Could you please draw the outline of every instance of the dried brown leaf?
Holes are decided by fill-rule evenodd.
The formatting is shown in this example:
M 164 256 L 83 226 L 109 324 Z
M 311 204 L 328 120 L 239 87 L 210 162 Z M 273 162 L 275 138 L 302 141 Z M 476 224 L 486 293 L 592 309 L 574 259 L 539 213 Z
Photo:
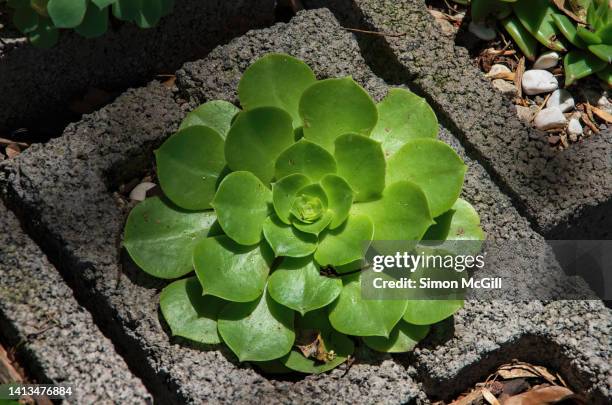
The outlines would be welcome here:
M 570 390 L 564 387 L 558 386 L 549 386 L 534 389 L 518 395 L 511 397 L 504 401 L 503 405 L 539 405 L 554 404 L 570 398 L 574 396 L 574 393 Z
M 556 377 L 552 374 L 543 366 L 537 366 L 523 362 L 516 362 L 511 364 L 503 365 L 498 369 L 499 375 L 506 379 L 515 378 L 527 378 L 540 377 L 552 384 L 556 384 Z M 509 376 L 507 378 L 503 375 Z
M 515 71 L 515 76 L 514 81 L 518 94 L 519 97 L 522 97 L 522 78 L 525 71 L 525 57 L 521 57 Z
M 483 394 L 481 389 L 477 389 L 479 390 L 475 390 L 468 394 L 452 402 L 450 405 L 475 405 L 479 404 L 482 400 L 483 398 Z
M 315 338 L 310 343 L 302 345 L 297 345 L 298 348 L 306 358 L 313 358 L 321 362 L 328 362 L 333 360 L 337 356 L 333 350 L 329 351 L 326 350 L 321 334 L 317 333 Z
M 575 21 L 582 24 L 586 24 L 586 22 L 577 15 L 571 10 L 567 8 L 565 4 L 567 0 L 553 0 L 553 2 L 557 8 L 569 17 Z
M 497 399 L 488 389 L 484 388 L 482 388 L 482 394 L 485 400 L 491 405 L 500 405 L 500 403 Z
M 175 75 L 171 75 L 170 77 L 163 81 L 163 85 L 167 88 L 173 88 L 175 85 L 176 80 L 176 76 Z
M 14 141 L 13 140 L 0 137 L 0 145 L 5 145 L 7 146 L 11 144 L 15 144 L 20 146 L 26 148 L 29 146 L 27 143 Z
M 598 127 L 592 122 L 587 113 L 582 112 L 581 115 L 582 120 L 593 132 L 597 134 L 600 132 Z
M 600 118 L 608 123 L 612 123 L 612 114 L 609 113 L 603 110 L 593 106 L 590 106 L 590 108 L 594 114 Z
M 513 72 L 501 72 L 494 75 L 491 75 L 487 74 L 486 76 L 491 79 L 502 79 L 514 82 L 516 74 Z
M 12 143 L 5 147 L 5 152 L 8 158 L 13 158 L 17 156 L 21 153 L 21 149 L 19 145 L 15 143 Z

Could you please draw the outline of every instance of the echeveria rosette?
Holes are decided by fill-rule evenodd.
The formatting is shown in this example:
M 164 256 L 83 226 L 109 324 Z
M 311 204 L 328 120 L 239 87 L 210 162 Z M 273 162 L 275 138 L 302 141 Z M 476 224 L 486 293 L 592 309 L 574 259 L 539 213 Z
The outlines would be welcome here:
M 269 370 L 287 369 L 307 373 L 322 373 L 344 362 L 353 353 L 354 337 L 362 337 L 365 344 L 382 352 L 408 351 L 427 334 L 429 326 L 453 314 L 463 302 L 363 300 L 359 269 L 369 240 L 483 239 L 478 216 L 469 204 L 459 198 L 466 166 L 451 148 L 437 139 L 437 118 L 425 101 L 405 89 L 394 89 L 377 105 L 351 77 L 318 80 L 306 64 L 287 55 L 269 54 L 251 65 L 244 74 L 237 89 L 243 110 L 225 101 L 210 101 L 187 115 L 178 132 L 169 138 L 156 152 L 158 177 L 165 196 L 147 199 L 134 208 L 127 221 L 124 244 L 134 261 L 146 272 L 159 278 L 176 279 L 195 271 L 196 276 L 173 282 L 161 293 L 161 310 L 173 334 L 205 344 L 225 343 L 241 361 L 252 361 Z

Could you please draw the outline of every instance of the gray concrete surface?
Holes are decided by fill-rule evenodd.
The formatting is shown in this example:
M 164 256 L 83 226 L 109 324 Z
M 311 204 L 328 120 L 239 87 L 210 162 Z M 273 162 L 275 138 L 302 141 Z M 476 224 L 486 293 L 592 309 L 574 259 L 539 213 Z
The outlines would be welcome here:
M 112 403 L 133 404 L 143 404 L 152 403 L 152 398 L 140 380 L 132 374 L 124 360 L 116 351 L 111 341 L 100 332 L 89 312 L 77 303 L 72 291 L 35 243 L 22 231 L 16 217 L 0 203 L 0 296 L 0 336 L 12 347 L 27 366 L 27 370 L 38 383 L 53 384 L 70 383 L 73 388 L 73 396 L 65 403 L 76 404 Z
M 177 2 L 172 14 L 162 19 L 159 25 L 153 29 L 143 30 L 134 25 L 114 21 L 106 35 L 96 39 L 85 39 L 74 33 L 67 31 L 63 33 L 57 46 L 48 50 L 40 50 L 24 42 L 15 44 L 13 40 L 0 47 L 0 131 L 22 127 L 31 128 L 50 126 L 73 117 L 67 112 L 69 102 L 78 96 L 83 96 L 90 87 L 98 87 L 109 91 L 147 83 L 157 73 L 172 73 L 185 62 L 203 57 L 213 48 L 250 29 L 270 25 L 274 20 L 275 0 L 183 0 Z M 4 36 L 14 37 L 14 32 L 0 29 L 0 39 Z
M 291 23 L 251 32 L 215 50 L 204 60 L 187 64 L 177 72 L 177 92 L 154 83 L 142 89 L 130 90 L 110 105 L 68 127 L 63 136 L 44 145 L 33 146 L 17 158 L 0 164 L 0 193 L 10 207 L 24 219 L 29 231 L 59 268 L 87 307 L 102 321 L 101 326 L 126 355 L 126 360 L 146 383 L 156 398 L 167 403 L 229 402 L 312 403 L 428 403 L 424 393 L 415 381 L 422 381 L 422 388 L 433 397 L 447 396 L 476 382 L 495 365 L 487 361 L 502 353 L 508 342 L 522 341 L 535 326 L 556 321 L 551 310 L 556 303 L 532 302 L 506 304 L 500 301 L 488 303 L 471 303 L 455 317 L 453 334 L 436 333 L 414 354 L 398 356 L 374 356 L 366 351 L 347 373 L 341 368 L 324 375 L 282 379 L 263 376 L 245 365 L 239 365 L 227 350 L 200 350 L 170 339 L 158 315 L 157 302 L 162 282 L 149 278 L 133 266 L 120 252 L 118 245 L 125 213 L 116 202 L 112 193 L 122 183 L 142 176 L 152 164 L 152 150 L 174 131 L 187 110 L 206 100 L 218 98 L 235 101 L 237 83 L 242 72 L 251 62 L 267 52 L 287 52 L 303 59 L 311 65 L 320 78 L 350 74 L 378 99 L 386 93 L 386 85 L 370 71 L 352 34 L 342 30 L 328 10 L 302 12 Z M 610 354 L 609 343 L 603 342 L 597 328 L 610 320 L 610 311 L 597 303 L 590 309 L 598 326 L 594 330 L 584 317 L 573 320 L 573 328 L 582 331 L 582 335 L 560 326 L 555 333 L 544 336 L 532 349 L 545 350 L 553 340 L 576 338 L 577 345 L 559 351 L 572 367 L 566 371 L 576 376 L 577 386 L 592 391 L 593 403 L 597 403 L 600 393 L 609 392 L 609 371 L 600 362 Z M 523 239 L 537 243 L 542 240 L 477 162 L 466 157 L 469 166 L 464 195 L 479 211 L 485 229 L 492 239 Z M 463 154 L 461 144 L 444 130 L 441 136 Z M 536 258 L 526 254 L 523 260 L 527 264 Z M 533 277 L 547 276 L 536 272 Z
M 516 115 L 514 106 L 499 93 L 473 64 L 465 48 L 455 46 L 453 38 L 443 34 L 425 6 L 424 0 L 304 0 L 307 7 L 330 7 L 344 26 L 392 34 L 388 36 L 356 34 L 365 58 L 376 74 L 390 83 L 411 83 L 412 89 L 428 99 L 445 125 L 461 139 L 470 154 L 479 160 L 539 232 L 547 237 L 562 239 L 607 239 L 611 237 L 612 221 L 612 132 L 602 133 L 573 146 L 564 152 L 553 151 L 548 145 L 544 135 L 520 122 Z

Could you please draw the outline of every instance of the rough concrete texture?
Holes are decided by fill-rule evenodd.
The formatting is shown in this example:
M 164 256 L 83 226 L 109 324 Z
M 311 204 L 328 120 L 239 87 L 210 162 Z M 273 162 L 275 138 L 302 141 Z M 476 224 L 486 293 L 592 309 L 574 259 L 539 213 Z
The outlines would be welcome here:
M 227 350 L 200 350 L 170 339 L 157 313 L 158 292 L 163 283 L 149 278 L 124 259 L 122 269 L 119 262 L 117 241 L 123 230 L 123 214 L 110 193 L 123 181 L 139 178 L 152 163 L 151 150 L 175 129 L 185 110 L 205 100 L 217 98 L 235 101 L 237 83 L 242 72 L 251 62 L 267 52 L 286 52 L 302 58 L 311 65 L 320 78 L 350 74 L 378 99 L 386 93 L 386 85 L 368 69 L 351 34 L 342 30 L 327 10 L 301 12 L 291 23 L 249 33 L 215 50 L 205 60 L 187 64 L 177 74 L 178 95 L 155 83 L 143 89 L 130 91 L 102 110 L 69 127 L 63 136 L 44 146 L 33 146 L 16 159 L 0 164 L 0 182 L 3 198 L 27 220 L 31 231 L 76 288 L 104 322 L 103 326 L 124 349 L 128 359 L 158 399 L 171 403 L 215 402 L 328 403 L 421 403 L 427 401 L 414 379 L 420 379 L 431 396 L 446 396 L 460 384 L 469 385 L 488 371 L 489 363 L 481 367 L 477 362 L 499 351 L 499 342 L 521 336 L 523 320 L 545 313 L 544 303 L 514 303 L 510 306 L 502 303 L 471 304 L 456 317 L 456 336 L 444 343 L 428 342 L 415 356 L 364 356 L 346 372 L 341 368 L 324 375 L 277 379 L 260 375 L 246 365 L 239 365 Z M 484 228 L 492 238 L 541 240 L 491 180 L 484 169 L 472 160 L 467 160 L 470 168 L 464 195 L 481 213 Z M 592 384 L 583 387 L 596 390 L 604 384 L 605 374 L 585 359 L 582 369 L 573 371 Z M 591 338 L 590 329 L 578 320 L 574 327 L 587 331 L 579 341 L 581 352 L 609 354 L 609 349 Z M 444 130 L 442 137 L 463 153 L 458 142 Z M 609 313 L 598 307 L 596 316 L 609 320 Z M 453 381 L 448 389 L 435 383 Z M 451 363 L 446 353 L 454 355 Z
M 0 336 L 24 359 L 33 378 L 39 383 L 55 384 L 66 383 L 72 384 L 74 393 L 66 403 L 82 404 L 107 403 L 139 404 L 152 402 L 152 398 L 140 380 L 132 374 L 122 357 L 116 351 L 111 341 L 104 336 L 95 324 L 90 313 L 78 304 L 70 288 L 34 242 L 23 233 L 17 220 L 0 201 L 0 299 Z
M 455 46 L 452 36 L 444 35 L 427 9 L 424 0 L 304 0 L 307 7 L 329 7 L 345 26 L 362 28 L 396 35 L 388 36 L 357 34 L 365 58 L 377 75 L 390 83 L 410 83 L 413 90 L 427 98 L 436 110 L 443 123 L 461 139 L 470 153 L 479 160 L 514 201 L 521 213 L 528 217 L 539 232 L 548 237 L 563 239 L 609 239 L 612 226 L 612 131 L 596 135 L 562 152 L 558 152 L 549 147 L 543 133 L 526 126 L 518 120 L 514 106 L 497 91 L 470 60 L 466 49 Z
M 401 361 L 417 368 L 417 378 L 431 399 L 448 399 L 466 389 L 469 384 L 483 381 L 500 365 L 517 359 L 547 366 L 559 372 L 576 391 L 585 393 L 592 404 L 605 404 L 612 395 L 611 341 L 609 335 L 612 325 L 612 311 L 600 301 L 539 301 L 494 300 L 490 301 L 468 301 L 452 320 L 442 323 L 413 353 L 400 357 Z M 518 213 L 511 201 L 495 184 L 482 166 L 468 157 L 458 141 L 443 130 L 440 138 L 453 146 L 469 167 L 462 196 L 473 204 L 480 215 L 487 239 L 521 241 L 521 251 L 510 253 L 506 259 L 508 268 L 523 272 L 530 269 L 533 273 L 523 279 L 536 286 L 540 280 L 559 281 L 545 269 L 538 266 L 537 250 L 543 238 L 532 230 L 528 221 Z M 553 268 L 553 274 L 561 273 L 556 263 L 549 263 Z M 525 248 L 531 240 L 535 248 L 531 251 Z
M 3 194 L 12 208 L 28 218 L 32 233 L 61 267 L 83 301 L 105 321 L 103 327 L 123 349 L 128 361 L 138 372 L 156 398 L 164 403 L 241 402 L 265 401 L 274 403 L 377 402 L 411 403 L 423 395 L 411 378 L 412 370 L 392 361 L 389 356 L 371 356 L 367 363 L 355 365 L 344 375 L 345 370 L 339 369 L 325 375 L 299 378 L 295 381 L 268 379 L 246 365 L 238 365 L 226 350 L 197 350 L 170 340 L 158 315 L 158 295 L 162 282 L 147 278 L 142 272 L 127 265 L 120 273 L 117 241 L 122 232 L 124 217 L 108 189 L 115 189 L 122 180 L 138 177 L 149 166 L 152 159 L 151 150 L 177 128 L 178 121 L 184 114 L 171 91 L 158 84 L 153 84 L 146 88 L 130 91 L 100 111 L 67 128 L 63 136 L 50 142 L 45 146 L 35 145 L 16 159 L 3 165 L 1 171 Z M 214 74 L 202 79 L 223 82 L 226 76 L 232 84 L 252 59 L 273 50 L 298 54 L 319 69 L 319 73 L 336 75 L 358 73 L 364 78 L 367 69 L 350 34 L 341 31 L 330 12 L 303 13 L 289 25 L 280 24 L 270 29 L 250 33 L 244 38 L 216 51 L 202 65 L 205 72 L 213 68 Z M 217 71 L 220 62 L 227 69 Z M 212 87 L 200 82 L 197 86 Z
M 166 17 L 153 29 L 143 30 L 130 23 L 113 22 L 105 36 L 95 39 L 85 39 L 71 31 L 63 33 L 58 44 L 50 50 L 40 50 L 26 43 L 9 40 L 6 46 L 0 48 L 0 130 L 24 127 L 43 126 L 58 119 L 58 115 L 66 114 L 68 103 L 76 96 L 82 96 L 88 88 L 95 87 L 111 90 L 144 84 L 156 74 L 173 72 L 186 61 L 201 58 L 217 45 L 253 28 L 270 25 L 274 19 L 275 0 L 183 0 L 176 3 L 173 13 Z

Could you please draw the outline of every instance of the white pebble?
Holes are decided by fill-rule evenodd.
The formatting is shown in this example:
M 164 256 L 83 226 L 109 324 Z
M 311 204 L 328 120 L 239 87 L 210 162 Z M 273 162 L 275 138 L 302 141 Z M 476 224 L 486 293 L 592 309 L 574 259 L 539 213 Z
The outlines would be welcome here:
M 562 112 L 566 112 L 574 109 L 575 102 L 570 92 L 564 89 L 557 89 L 552 93 L 547 102 L 546 107 L 558 107 Z
M 551 51 L 542 54 L 538 58 L 533 65 L 533 69 L 547 69 L 555 67 L 560 59 L 560 55 L 555 51 Z
M 480 39 L 485 41 L 489 41 L 495 39 L 496 35 L 496 31 L 494 29 L 482 24 L 471 21 L 468 27 L 470 32 Z
M 529 70 L 523 73 L 522 84 L 524 92 L 528 95 L 533 95 L 551 92 L 558 88 L 558 81 L 548 70 Z
M 578 119 L 572 118 L 569 122 L 567 130 L 569 134 L 574 135 L 579 135 L 583 133 L 583 129 L 581 124 L 580 123 Z
M 545 130 L 557 128 L 564 127 L 567 121 L 564 115 L 559 108 L 555 107 L 542 109 L 536 116 L 534 120 L 535 127 L 541 130 Z
M 493 77 L 499 74 L 506 73 L 511 73 L 511 71 L 507 66 L 500 64 L 494 64 L 491 68 L 487 74 L 487 76 L 492 77 Z
M 147 195 L 147 191 L 157 186 L 156 185 L 156 184 L 149 182 L 143 182 L 134 187 L 130 193 L 129 197 L 131 200 L 138 201 L 143 201 L 145 200 Z
M 606 95 L 602 95 L 597 101 L 597 106 L 601 109 L 609 113 L 612 113 L 612 103 L 611 103 Z

